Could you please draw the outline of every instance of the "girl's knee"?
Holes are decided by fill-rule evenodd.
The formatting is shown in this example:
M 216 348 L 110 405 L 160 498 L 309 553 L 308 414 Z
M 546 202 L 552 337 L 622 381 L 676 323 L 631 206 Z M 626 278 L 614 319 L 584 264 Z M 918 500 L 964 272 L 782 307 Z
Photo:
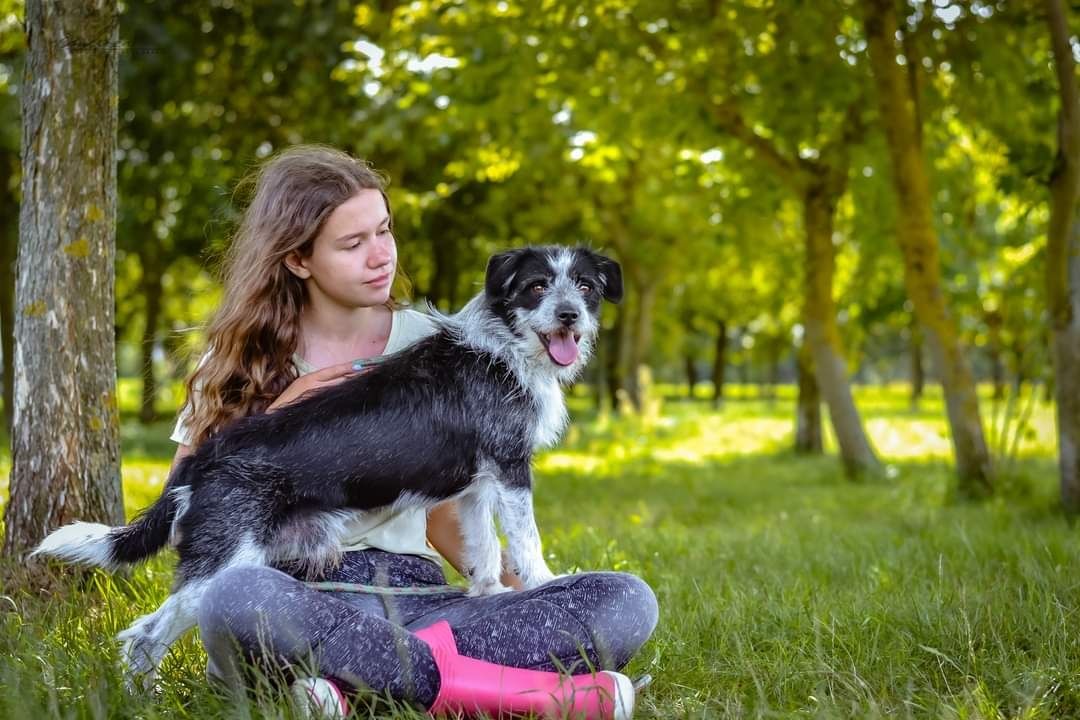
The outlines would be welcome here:
M 241 566 L 229 568 L 215 575 L 203 593 L 198 610 L 198 624 L 204 638 L 226 634 L 235 637 L 253 634 L 262 614 L 255 599 L 271 597 L 281 583 L 295 583 L 293 579 L 277 570 L 267 567 Z
M 651 636 L 658 622 L 658 603 L 654 592 L 648 584 L 638 577 L 627 573 L 611 572 L 597 572 L 580 575 L 572 590 L 576 600 L 585 611 L 581 616 L 589 618 L 590 630 L 599 655 L 605 667 L 624 667 Z
M 574 589 L 581 599 L 586 601 L 589 606 L 606 611 L 613 616 L 636 619 L 650 634 L 655 627 L 658 617 L 658 604 L 654 593 L 650 586 L 637 576 L 628 573 L 614 572 L 591 572 L 579 575 Z

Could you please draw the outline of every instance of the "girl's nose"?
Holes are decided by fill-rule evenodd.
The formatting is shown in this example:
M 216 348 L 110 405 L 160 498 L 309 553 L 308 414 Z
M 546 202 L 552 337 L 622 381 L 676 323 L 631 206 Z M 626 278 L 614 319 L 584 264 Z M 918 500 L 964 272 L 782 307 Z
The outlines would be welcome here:
M 384 236 L 376 236 L 375 241 L 372 246 L 372 250 L 368 258 L 370 267 L 379 268 L 389 263 L 393 256 L 393 251 L 394 241 L 389 233 Z

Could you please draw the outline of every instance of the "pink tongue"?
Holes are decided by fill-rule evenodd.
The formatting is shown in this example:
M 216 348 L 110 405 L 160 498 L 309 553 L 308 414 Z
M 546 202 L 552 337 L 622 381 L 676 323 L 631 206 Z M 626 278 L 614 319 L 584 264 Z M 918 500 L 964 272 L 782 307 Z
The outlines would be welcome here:
M 563 366 L 567 366 L 573 363 L 576 359 L 578 355 L 578 346 L 571 333 L 553 333 L 550 337 L 548 348 L 549 354 L 556 363 Z

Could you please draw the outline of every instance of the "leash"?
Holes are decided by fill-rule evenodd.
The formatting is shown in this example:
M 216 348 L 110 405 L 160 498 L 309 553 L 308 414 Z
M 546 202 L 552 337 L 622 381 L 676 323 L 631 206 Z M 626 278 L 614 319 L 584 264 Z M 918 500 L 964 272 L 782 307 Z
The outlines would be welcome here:
M 451 594 L 463 593 L 465 588 L 452 585 L 414 586 L 395 587 L 328 581 L 322 582 L 312 581 L 304 584 L 316 590 L 338 592 L 366 593 L 371 594 L 411 596 Z
M 392 353 L 392 354 L 376 356 L 364 359 L 357 359 L 352 361 L 352 370 L 358 372 L 383 363 L 398 353 Z

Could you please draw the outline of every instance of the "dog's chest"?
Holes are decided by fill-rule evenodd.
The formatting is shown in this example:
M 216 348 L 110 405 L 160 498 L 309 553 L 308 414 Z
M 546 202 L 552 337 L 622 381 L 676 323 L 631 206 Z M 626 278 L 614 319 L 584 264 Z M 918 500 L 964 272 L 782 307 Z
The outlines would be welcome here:
M 542 447 L 551 447 L 557 442 L 565 426 L 567 419 L 566 408 L 562 392 L 557 382 L 551 382 L 542 384 L 534 389 L 533 395 L 537 408 L 537 423 L 534 431 L 533 446 L 537 448 Z

